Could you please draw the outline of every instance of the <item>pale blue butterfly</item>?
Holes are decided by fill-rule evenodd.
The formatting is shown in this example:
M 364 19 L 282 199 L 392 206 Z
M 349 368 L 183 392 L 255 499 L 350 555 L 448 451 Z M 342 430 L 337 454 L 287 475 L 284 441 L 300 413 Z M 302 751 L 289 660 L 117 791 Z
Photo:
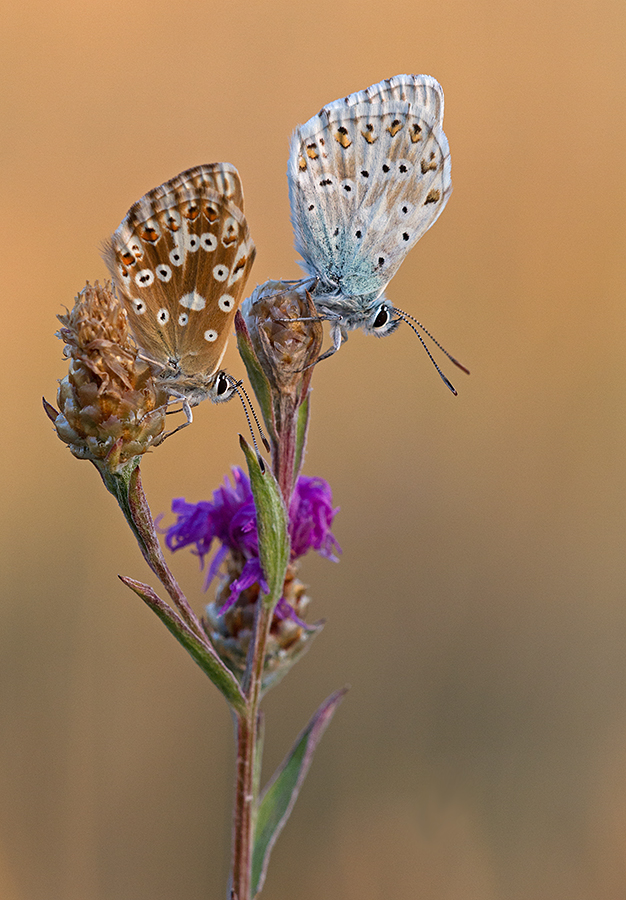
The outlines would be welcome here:
M 331 322 L 332 347 L 321 359 L 337 351 L 352 329 L 362 328 L 366 333 L 383 336 L 395 330 L 401 321 L 413 322 L 432 337 L 415 319 L 395 307 L 384 295 L 384 290 L 413 245 L 438 219 L 451 193 L 451 166 L 448 142 L 443 131 L 444 96 L 438 81 L 427 75 L 398 75 L 325 106 L 319 113 L 297 129 L 291 141 L 288 175 L 291 215 L 295 236 L 295 245 L 302 258 L 301 264 L 311 281 L 311 290 L 317 313 Z M 437 366 L 443 380 L 455 391 Z M 444 351 L 455 364 L 460 364 Z

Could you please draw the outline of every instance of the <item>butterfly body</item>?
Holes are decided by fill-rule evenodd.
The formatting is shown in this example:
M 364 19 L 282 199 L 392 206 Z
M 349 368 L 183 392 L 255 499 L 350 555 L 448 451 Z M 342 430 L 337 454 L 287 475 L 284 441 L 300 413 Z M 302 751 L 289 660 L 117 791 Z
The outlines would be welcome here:
M 226 162 L 189 169 L 149 192 L 132 206 L 105 249 L 105 258 L 128 315 L 130 325 L 142 355 L 158 369 L 157 378 L 172 396 L 183 396 L 189 405 L 194 406 L 206 397 L 216 400 L 227 399 L 226 378 L 220 367 L 234 319 L 255 254 L 255 250 L 243 211 L 243 194 L 237 170 Z
M 296 244 L 306 275 L 316 279 L 312 297 L 318 312 L 329 320 L 336 350 L 351 329 L 358 328 L 380 336 L 394 330 L 399 321 L 393 318 L 393 305 L 383 296 L 386 287 L 411 248 L 439 217 L 451 192 L 449 146 L 442 127 L 444 105 L 442 88 L 431 76 L 400 75 L 331 103 L 296 131 L 292 140 L 288 168 L 291 214 Z

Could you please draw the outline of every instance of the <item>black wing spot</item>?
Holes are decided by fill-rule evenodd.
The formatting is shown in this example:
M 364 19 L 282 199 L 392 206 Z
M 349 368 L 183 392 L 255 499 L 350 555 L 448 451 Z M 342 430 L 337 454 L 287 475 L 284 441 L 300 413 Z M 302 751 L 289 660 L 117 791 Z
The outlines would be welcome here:
M 402 237 L 404 241 L 408 241 L 410 236 L 409 235 L 406 231 L 402 235 Z
M 362 233 L 361 230 L 357 230 L 355 234 L 356 234 L 357 239 L 359 239 L 362 237 Z
M 367 170 L 363 170 L 362 169 L 361 174 L 364 178 L 368 178 L 369 177 L 369 173 Z
M 308 210 L 311 211 L 315 209 L 313 208 L 315 208 L 313 204 L 311 204 L 310 206 L 309 204 Z
M 400 172 L 404 174 L 405 173 L 409 170 L 405 164 L 400 164 L 399 169 Z
M 386 164 L 383 164 L 382 169 L 384 173 L 388 173 L 390 171 L 390 167 Z
M 352 189 L 350 185 L 345 184 L 344 186 L 344 190 L 347 192 L 351 192 Z

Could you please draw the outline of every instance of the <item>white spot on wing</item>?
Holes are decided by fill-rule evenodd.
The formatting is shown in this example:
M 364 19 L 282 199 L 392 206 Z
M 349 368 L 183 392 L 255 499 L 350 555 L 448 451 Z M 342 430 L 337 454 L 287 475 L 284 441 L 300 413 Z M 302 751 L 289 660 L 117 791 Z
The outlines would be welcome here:
M 136 284 L 141 287 L 146 287 L 151 285 L 154 281 L 154 273 L 149 269 L 142 269 L 136 274 L 135 279 Z
M 188 233 L 185 237 L 185 246 L 187 250 L 191 252 L 195 252 L 199 249 L 201 245 L 199 235 L 192 233 Z
M 206 304 L 205 298 L 204 298 L 195 290 L 182 296 L 179 301 L 179 304 L 190 310 L 199 311 L 205 308 Z
M 183 253 L 180 248 L 176 247 L 170 252 L 169 257 L 170 261 L 174 266 L 179 267 L 183 265 Z
M 204 338 L 209 342 L 213 342 L 217 340 L 218 336 L 218 332 L 212 329 L 208 329 L 208 330 L 204 332 Z
M 217 238 L 213 233 L 206 232 L 201 235 L 200 239 L 200 243 L 202 247 L 205 251 L 214 251 L 216 248 L 218 243 Z
M 218 304 L 219 308 L 224 312 L 228 313 L 233 309 L 234 303 L 234 299 L 230 294 L 225 294 L 220 297 Z

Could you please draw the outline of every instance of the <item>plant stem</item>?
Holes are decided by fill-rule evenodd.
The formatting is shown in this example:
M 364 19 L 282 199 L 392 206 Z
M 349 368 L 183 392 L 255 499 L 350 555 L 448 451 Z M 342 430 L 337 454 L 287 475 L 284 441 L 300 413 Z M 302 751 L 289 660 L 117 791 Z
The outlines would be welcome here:
M 237 751 L 235 797 L 233 821 L 233 855 L 230 894 L 230 900 L 250 900 L 253 844 L 258 785 L 255 776 L 256 751 L 260 730 L 259 704 L 261 699 L 262 683 L 267 641 L 273 613 L 273 607 L 260 600 L 258 604 L 253 637 L 249 650 L 247 667 L 242 686 L 247 700 L 247 711 L 236 718 L 237 734 Z
M 106 486 L 116 497 L 124 515 L 134 534 L 144 558 L 153 572 L 167 591 L 174 605 L 187 625 L 205 643 L 206 637 L 199 620 L 189 603 L 185 595 L 165 561 L 149 506 L 143 489 L 139 465 L 135 465 L 129 477 L 105 479 Z

